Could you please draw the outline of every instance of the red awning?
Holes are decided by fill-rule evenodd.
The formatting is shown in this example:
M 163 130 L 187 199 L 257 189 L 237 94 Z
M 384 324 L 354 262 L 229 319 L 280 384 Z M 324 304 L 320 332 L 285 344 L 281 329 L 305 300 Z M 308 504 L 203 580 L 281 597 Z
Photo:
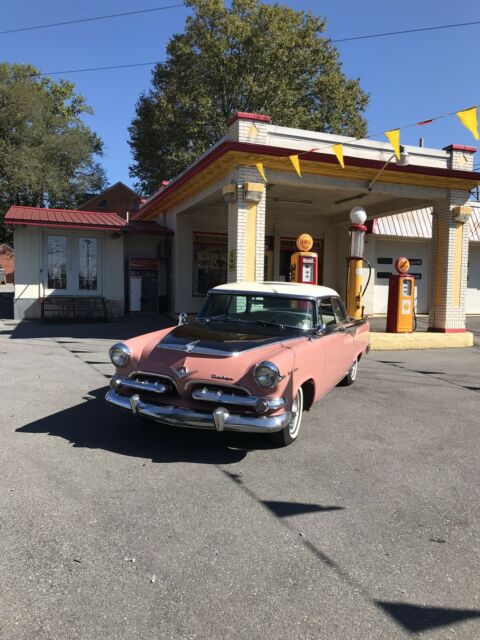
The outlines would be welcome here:
M 118 231 L 123 230 L 127 222 L 115 213 L 109 213 L 56 209 L 51 209 L 35 207 L 17 206 L 11 206 L 4 219 L 5 224 L 41 227 L 74 228 L 95 230 Z

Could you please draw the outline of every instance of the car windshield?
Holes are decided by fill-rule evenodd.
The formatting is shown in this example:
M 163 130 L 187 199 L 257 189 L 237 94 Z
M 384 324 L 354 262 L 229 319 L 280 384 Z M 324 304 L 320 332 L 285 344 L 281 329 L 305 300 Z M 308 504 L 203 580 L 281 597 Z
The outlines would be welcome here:
M 312 329 L 314 325 L 314 301 L 306 299 L 274 295 L 250 294 L 216 293 L 210 293 L 204 307 L 197 318 L 209 322 L 234 322 L 306 330 Z

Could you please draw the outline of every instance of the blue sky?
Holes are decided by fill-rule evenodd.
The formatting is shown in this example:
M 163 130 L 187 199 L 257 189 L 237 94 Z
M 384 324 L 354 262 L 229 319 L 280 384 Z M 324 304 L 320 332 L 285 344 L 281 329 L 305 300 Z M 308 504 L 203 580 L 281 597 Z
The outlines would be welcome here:
M 479 25 L 469 27 L 338 44 L 344 71 L 349 77 L 360 77 L 362 86 L 372 97 L 366 116 L 370 132 L 378 132 L 480 103 L 480 91 L 477 87 Z M 31 63 L 45 72 L 88 67 L 115 65 L 164 59 L 166 42 L 173 33 L 182 31 L 187 9 L 181 8 L 160 12 L 0 36 L 0 61 Z M 327 19 L 326 35 L 335 38 L 435 25 L 480 20 L 479 0 L 464 0 L 458 3 L 447 0 L 403 0 L 399 3 L 380 0 L 289 0 L 286 4 L 296 9 L 307 9 Z M 131 122 L 138 96 L 149 87 L 151 71 L 148 67 L 63 75 L 73 81 L 95 111 L 95 115 L 87 118 L 89 124 L 100 136 L 106 145 L 103 160 L 110 183 L 121 180 L 130 185 L 134 182 L 129 176 L 128 167 L 131 162 L 127 128 Z M 88 0 L 81 4 L 56 0 L 1 2 L 0 11 L 0 30 L 141 9 L 175 3 L 179 0 Z M 474 144 L 472 137 L 453 117 L 402 132 L 402 142 L 415 145 L 422 135 L 427 146 L 442 147 L 452 143 Z

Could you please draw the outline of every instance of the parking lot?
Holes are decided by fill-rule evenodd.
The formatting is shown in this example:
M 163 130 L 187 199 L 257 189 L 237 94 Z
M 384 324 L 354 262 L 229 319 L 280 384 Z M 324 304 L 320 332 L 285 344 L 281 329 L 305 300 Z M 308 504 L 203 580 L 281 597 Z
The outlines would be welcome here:
M 480 427 L 480 348 L 401 352 L 372 352 L 362 362 L 355 386 L 335 389 L 305 417 L 299 440 L 291 447 L 276 450 L 263 437 L 173 429 L 143 423 L 106 405 L 103 398 L 112 369 L 106 353 L 112 342 L 159 326 L 154 316 L 139 326 L 128 322 L 74 325 L 0 322 L 0 535 L 2 554 L 0 565 L 0 637 L 9 640 L 217 639 L 318 640 L 428 638 L 480 638 Z

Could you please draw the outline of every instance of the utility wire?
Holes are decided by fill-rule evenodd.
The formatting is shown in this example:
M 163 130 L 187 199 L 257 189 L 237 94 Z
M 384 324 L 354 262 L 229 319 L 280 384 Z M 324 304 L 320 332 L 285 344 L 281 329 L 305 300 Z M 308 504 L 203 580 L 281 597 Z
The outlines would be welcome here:
M 470 22 L 450 24 L 419 28 L 373 34 L 356 36 L 334 39 L 330 41 L 334 43 L 368 39 L 399 35 L 414 33 L 437 30 L 463 27 L 468 26 L 472 26 L 480 24 L 480 20 Z
M 178 4 L 175 4 L 157 7 L 152 8 L 121 13 L 111 14 L 101 16 L 84 18 L 41 25 L 38 25 L 0 31 L 0 35 L 36 30 L 68 25 L 97 21 L 126 16 L 149 13 L 175 8 L 184 7 L 183 2 Z
M 157 61 L 153 62 L 147 62 L 116 65 L 100 67 L 78 69 L 68 70 L 49 72 L 38 73 L 32 74 L 27 74 L 26 77 L 37 77 L 57 75 L 76 73 L 94 71 L 109 70 L 126 68 L 148 66 L 152 66 L 156 64 L 162 64 L 162 61 Z

